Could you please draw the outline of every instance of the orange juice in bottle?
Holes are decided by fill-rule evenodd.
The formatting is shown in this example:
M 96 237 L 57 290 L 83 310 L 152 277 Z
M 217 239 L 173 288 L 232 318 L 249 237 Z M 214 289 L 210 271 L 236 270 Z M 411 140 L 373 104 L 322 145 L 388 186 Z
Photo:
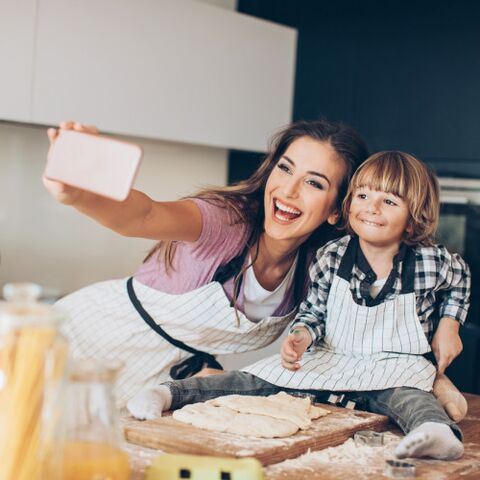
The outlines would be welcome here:
M 91 442 L 73 441 L 69 441 L 64 446 L 64 453 L 63 476 L 63 480 L 92 480 L 96 479 L 121 480 L 129 480 L 130 470 L 128 456 L 126 453 L 112 445 Z
M 130 476 L 130 470 L 128 456 L 121 448 L 122 438 L 120 432 L 113 390 L 114 383 L 118 370 L 118 366 L 102 364 L 92 360 L 77 360 L 73 366 L 67 387 L 67 398 L 63 426 L 63 480 L 128 480 Z

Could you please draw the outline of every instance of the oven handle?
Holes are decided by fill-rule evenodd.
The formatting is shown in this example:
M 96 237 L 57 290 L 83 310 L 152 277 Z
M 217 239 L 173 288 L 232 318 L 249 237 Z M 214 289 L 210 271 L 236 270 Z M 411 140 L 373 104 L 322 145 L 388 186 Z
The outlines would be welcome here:
M 455 205 L 460 204 L 465 205 L 470 203 L 469 199 L 467 197 L 463 196 L 446 196 L 440 195 L 440 202 L 443 204 L 450 204 Z

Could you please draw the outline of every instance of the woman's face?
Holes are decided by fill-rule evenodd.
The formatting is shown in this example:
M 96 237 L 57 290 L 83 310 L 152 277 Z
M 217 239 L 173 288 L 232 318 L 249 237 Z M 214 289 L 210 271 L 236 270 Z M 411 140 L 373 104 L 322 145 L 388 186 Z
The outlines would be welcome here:
M 272 171 L 266 184 L 264 201 L 265 215 L 265 233 L 274 239 L 283 240 L 294 240 L 302 242 L 307 239 L 310 234 L 326 221 L 332 224 L 336 223 L 338 216 L 336 205 L 339 188 L 346 171 L 345 163 L 339 159 L 331 145 L 305 136 L 297 139 L 291 143 Z

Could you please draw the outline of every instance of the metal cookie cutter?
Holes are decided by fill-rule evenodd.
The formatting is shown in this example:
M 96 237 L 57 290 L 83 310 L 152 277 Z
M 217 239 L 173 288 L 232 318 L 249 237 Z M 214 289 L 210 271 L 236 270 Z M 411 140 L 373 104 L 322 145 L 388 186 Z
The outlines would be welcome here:
M 327 400 L 327 402 L 334 405 L 343 407 L 351 410 L 355 409 L 356 402 L 353 401 L 348 399 L 345 394 L 341 394 L 337 395 L 333 394 L 330 394 Z
M 384 434 L 371 430 L 364 430 L 358 431 L 354 434 L 354 441 L 356 446 L 366 445 L 375 447 L 376 446 L 382 446 L 384 442 Z
M 416 473 L 416 468 L 414 463 L 407 462 L 396 460 L 386 460 L 385 466 L 384 473 L 388 478 L 410 478 L 415 477 Z

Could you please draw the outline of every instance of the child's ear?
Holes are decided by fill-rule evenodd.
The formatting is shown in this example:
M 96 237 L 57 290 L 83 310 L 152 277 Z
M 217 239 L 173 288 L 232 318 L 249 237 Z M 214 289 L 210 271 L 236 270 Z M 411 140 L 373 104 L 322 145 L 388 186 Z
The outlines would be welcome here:
M 327 221 L 330 225 L 336 225 L 340 218 L 340 212 L 336 209 L 328 216 Z

